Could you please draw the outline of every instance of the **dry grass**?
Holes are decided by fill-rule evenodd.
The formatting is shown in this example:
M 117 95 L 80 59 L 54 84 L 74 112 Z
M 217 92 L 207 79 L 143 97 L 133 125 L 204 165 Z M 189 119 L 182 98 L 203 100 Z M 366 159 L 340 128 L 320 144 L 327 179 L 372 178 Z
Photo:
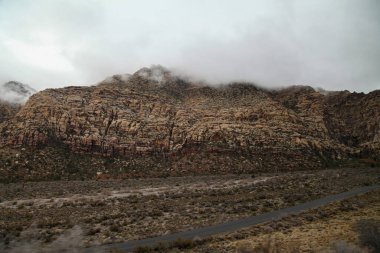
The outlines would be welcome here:
M 274 221 L 247 229 L 241 230 L 227 235 L 215 237 L 212 241 L 190 252 L 220 252 L 231 253 L 284 252 L 313 252 L 336 253 L 378 252 L 377 245 L 379 241 L 378 236 L 380 217 L 380 192 L 379 190 L 336 203 L 331 204 L 315 210 L 312 210 L 298 216 L 290 216 L 278 221 Z M 361 224 L 361 229 L 358 229 L 358 224 Z
M 84 231 L 83 243 L 88 244 L 100 243 L 105 244 L 148 237 L 210 225 L 274 210 L 339 192 L 358 186 L 375 183 L 379 173 L 379 169 L 370 169 L 350 170 L 334 170 L 264 175 L 267 180 L 258 182 L 264 176 L 258 174 L 254 179 L 250 175 L 232 176 L 228 177 L 224 176 L 134 180 L 101 182 L 53 182 L 4 185 L 0 185 L 0 190 L 6 200 L 0 203 L 0 244 L 19 240 L 20 233 L 34 222 L 38 225 L 39 234 L 37 238 L 42 242 L 51 242 L 74 224 L 79 224 Z M 292 226 L 285 222 L 279 222 L 267 227 L 263 227 L 263 231 L 272 232 L 281 229 L 287 236 L 286 227 Z M 311 214 L 300 221 L 293 222 L 309 222 L 315 220 L 318 216 Z M 343 206 L 340 208 L 350 210 L 353 206 Z M 115 192 L 129 195 L 113 196 Z M 295 237 L 304 234 L 301 230 L 298 234 L 294 232 Z M 322 212 L 318 217 L 324 218 Z M 33 197 L 39 198 L 33 202 Z M 22 200 L 28 196 L 32 198 Z

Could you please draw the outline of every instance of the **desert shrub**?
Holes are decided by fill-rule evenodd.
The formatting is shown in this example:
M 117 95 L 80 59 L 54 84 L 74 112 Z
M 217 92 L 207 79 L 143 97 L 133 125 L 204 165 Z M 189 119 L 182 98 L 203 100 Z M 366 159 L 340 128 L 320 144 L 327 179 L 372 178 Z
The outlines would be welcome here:
M 366 250 L 362 249 L 355 245 L 347 243 L 343 241 L 339 242 L 334 243 L 330 251 L 325 251 L 325 253 L 363 253 L 367 252 Z
M 198 242 L 194 242 L 193 240 L 189 239 L 178 238 L 175 241 L 166 243 L 167 242 L 160 242 L 153 246 L 140 246 L 134 249 L 133 253 L 153 253 L 153 252 L 157 253 L 168 252 L 168 251 L 172 252 L 172 250 L 178 249 L 180 252 L 185 249 L 189 249 L 194 247 L 199 244 L 200 244 L 200 240 L 198 238 Z
M 91 228 L 86 232 L 86 236 L 87 235 L 89 236 L 94 235 L 100 232 L 101 231 L 100 228 Z
M 135 248 L 133 252 L 136 253 L 149 253 L 153 251 L 153 249 L 151 247 L 147 246 L 140 246 L 136 248 Z
M 110 226 L 110 231 L 113 232 L 121 232 L 121 228 L 120 228 L 119 224 L 114 224 Z
M 246 243 L 242 244 L 237 247 L 237 253 L 252 253 L 253 251 L 253 250 L 250 244 Z
M 261 242 L 258 246 L 254 247 L 254 248 L 247 244 L 240 245 L 237 249 L 237 253 L 296 253 L 300 252 L 299 248 L 297 245 L 289 244 L 282 244 L 278 241 L 272 237 L 268 237 L 267 239 Z
M 188 239 L 179 238 L 175 240 L 172 244 L 173 248 L 184 249 L 188 249 L 194 247 L 195 245 L 193 241 L 194 240 Z
M 164 252 L 168 250 L 168 244 L 163 242 L 160 242 L 158 243 L 153 247 L 154 251 L 159 252 Z
M 355 229 L 357 230 L 359 238 L 359 242 L 361 246 L 367 247 L 373 252 L 380 252 L 380 222 L 376 220 L 372 219 L 368 219 L 364 220 L 359 220 L 355 225 Z

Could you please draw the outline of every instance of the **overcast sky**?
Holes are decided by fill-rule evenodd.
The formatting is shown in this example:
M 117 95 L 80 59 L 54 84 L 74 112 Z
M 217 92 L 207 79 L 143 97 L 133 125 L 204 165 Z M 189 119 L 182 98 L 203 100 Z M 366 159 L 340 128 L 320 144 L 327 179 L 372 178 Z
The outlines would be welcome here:
M 0 81 L 17 80 L 26 83 L 39 90 L 49 87 L 60 87 L 70 85 L 86 85 L 95 83 L 113 74 L 133 73 L 142 67 L 159 64 L 185 74 L 214 83 L 242 80 L 251 81 L 266 87 L 284 86 L 298 84 L 308 85 L 334 90 L 369 91 L 380 88 L 380 0 L 190 0 L 110 0 L 106 1 L 86 0 L 0 0 Z

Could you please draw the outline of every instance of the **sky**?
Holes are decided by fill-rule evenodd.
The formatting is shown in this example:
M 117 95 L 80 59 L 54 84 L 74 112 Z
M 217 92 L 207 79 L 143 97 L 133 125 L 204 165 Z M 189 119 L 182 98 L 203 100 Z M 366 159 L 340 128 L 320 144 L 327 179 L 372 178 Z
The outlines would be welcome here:
M 293 85 L 308 85 L 329 90 L 371 91 L 380 88 L 380 0 L 177 0 L 0 0 L 0 82 L 15 80 L 28 84 L 37 90 L 72 85 L 92 85 L 114 74 L 133 73 L 143 67 L 159 64 L 178 73 L 214 84 L 227 83 L 233 81 L 249 81 L 265 87 L 279 87 Z

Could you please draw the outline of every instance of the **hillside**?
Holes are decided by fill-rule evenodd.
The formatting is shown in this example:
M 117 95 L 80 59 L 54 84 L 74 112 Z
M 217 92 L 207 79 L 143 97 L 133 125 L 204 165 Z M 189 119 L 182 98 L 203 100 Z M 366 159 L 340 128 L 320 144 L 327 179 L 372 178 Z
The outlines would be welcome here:
M 108 78 L 96 86 L 82 87 L 67 87 L 59 89 L 48 89 L 33 95 L 14 117 L 1 124 L 2 147 L 0 153 L 0 174 L 12 180 L 29 179 L 89 178 L 114 176 L 127 177 L 201 174 L 208 173 L 253 173 L 259 171 L 281 171 L 322 168 L 328 165 L 342 163 L 354 158 L 364 158 L 371 163 L 377 163 L 373 158 L 380 154 L 380 90 L 368 94 L 341 92 L 323 94 L 310 87 L 297 86 L 275 91 L 264 90 L 247 83 L 238 83 L 217 87 L 213 87 L 182 79 L 161 67 L 143 68 L 132 75 L 118 75 Z

